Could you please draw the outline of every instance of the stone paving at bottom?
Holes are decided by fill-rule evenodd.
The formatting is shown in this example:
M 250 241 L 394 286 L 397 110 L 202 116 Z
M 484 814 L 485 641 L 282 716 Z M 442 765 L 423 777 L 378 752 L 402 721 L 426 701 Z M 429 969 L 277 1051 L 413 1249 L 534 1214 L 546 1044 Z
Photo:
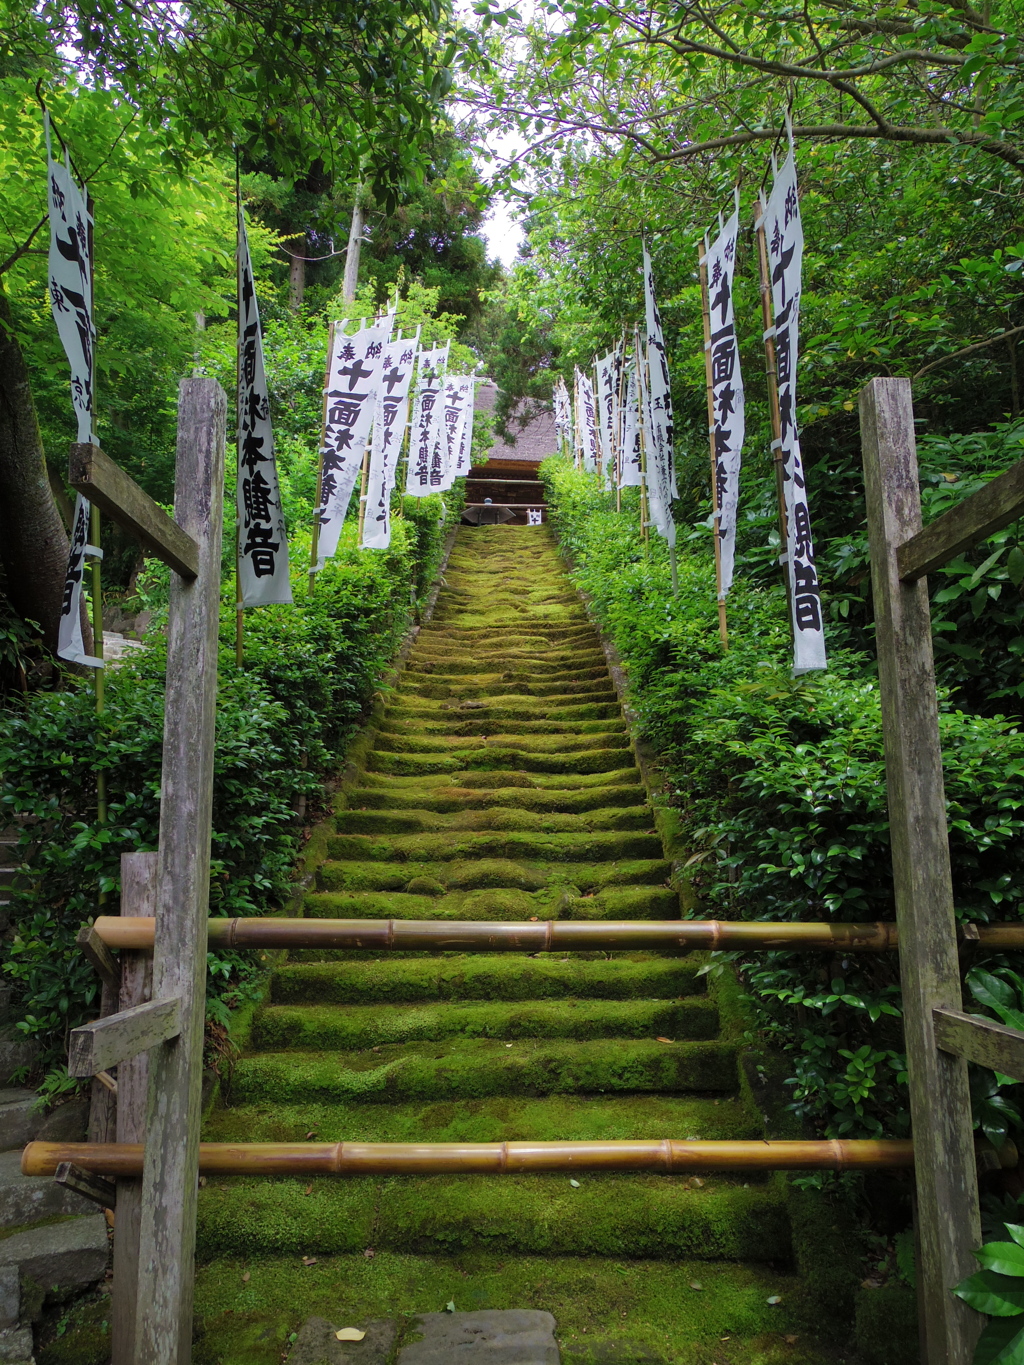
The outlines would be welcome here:
M 445 1358 L 471 1365 L 739 1365 L 820 1365 L 799 1306 L 782 1182 L 779 1178 L 569 1172 L 532 1175 L 213 1180 L 200 1191 L 195 1365 L 310 1365 L 342 1359 L 378 1365 L 431 1365 Z M 432 621 L 421 632 L 380 724 L 364 773 L 310 843 L 320 854 L 305 916 L 476 920 L 676 918 L 680 907 L 602 651 L 545 526 L 461 529 Z M 302 951 L 280 965 L 222 1103 L 203 1133 L 210 1141 L 466 1141 L 764 1137 L 762 1118 L 741 1095 L 738 1027 L 700 974 L 701 958 L 638 952 L 480 955 Z M 499 1310 L 514 1310 L 535 1328 L 501 1346 L 452 1336 Z M 537 1324 L 553 1315 L 558 1356 Z M 346 1326 L 367 1333 L 359 1344 L 335 1338 Z

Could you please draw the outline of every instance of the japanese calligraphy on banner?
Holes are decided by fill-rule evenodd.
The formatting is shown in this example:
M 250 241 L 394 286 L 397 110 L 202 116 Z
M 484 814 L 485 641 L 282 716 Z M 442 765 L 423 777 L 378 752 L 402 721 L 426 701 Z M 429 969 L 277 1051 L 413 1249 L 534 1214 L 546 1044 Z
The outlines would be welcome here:
M 653 271 L 649 253 L 645 243 L 643 249 L 643 263 L 645 290 L 646 334 L 644 349 L 646 360 L 650 437 L 646 454 L 648 484 L 652 486 L 657 479 L 661 490 L 659 496 L 667 507 L 677 495 L 674 455 L 673 426 L 669 371 L 661 321 L 655 297 Z
M 318 568 L 322 566 L 336 551 L 356 479 L 360 472 L 377 405 L 385 352 L 391 327 L 391 319 L 385 319 L 348 336 L 340 325 L 335 329 L 327 376 L 324 429 L 321 447 L 321 493 L 318 514 Z
M 243 211 L 239 205 L 238 224 L 238 415 L 236 507 L 238 534 L 237 568 L 242 606 L 249 607 L 292 602 L 286 532 L 278 483 L 259 315 Z
M 553 397 L 554 420 L 560 448 L 564 449 L 572 444 L 572 409 L 568 391 L 563 380 L 560 376 L 554 388 Z
M 71 369 L 71 394 L 77 422 L 77 441 L 84 444 L 93 442 L 93 385 L 95 333 L 92 315 L 92 266 L 89 231 L 92 221 L 84 194 L 75 182 L 68 164 L 60 165 L 52 160 L 49 117 L 46 113 L 45 124 L 48 170 L 48 203 L 50 230 L 49 262 L 49 288 L 52 314 Z
M 442 347 L 420 352 L 418 377 L 413 410 L 406 490 L 409 495 L 421 497 L 440 491 L 446 469 L 447 445 L 443 421 L 443 393 L 449 343 Z
M 794 637 L 794 675 L 826 667 L 823 620 L 803 465 L 796 422 L 796 383 L 803 238 L 799 207 L 794 152 L 791 144 L 787 160 L 777 174 L 762 220 L 768 250 L 774 320 L 781 451 L 788 544 L 787 550 Z
M 594 473 L 598 470 L 599 455 L 595 403 L 593 389 L 589 379 L 583 372 L 577 369 L 577 437 L 580 448 L 583 468 Z
M 638 376 L 636 363 L 631 361 L 627 368 L 625 387 L 625 397 L 622 414 L 622 429 L 619 477 L 619 487 L 636 487 L 642 485 L 642 454 Z
M 417 346 L 416 338 L 392 341 L 384 348 L 377 403 L 374 418 L 372 443 L 367 486 L 367 499 L 361 546 L 365 548 L 388 548 L 391 539 L 390 500 L 396 479 L 397 465 L 408 415 L 411 384 Z
M 739 219 L 737 207 L 704 257 L 708 295 L 707 305 L 710 318 L 710 368 L 714 422 L 714 445 L 717 517 L 715 532 L 719 539 L 721 577 L 719 595 L 724 600 L 733 580 L 741 455 L 745 432 L 745 404 L 734 316 L 733 286 Z
M 595 362 L 598 388 L 598 429 L 604 487 L 610 490 L 618 453 L 619 381 L 621 364 L 617 348 Z
M 475 391 L 475 379 L 473 375 L 448 376 L 445 386 L 445 399 L 444 418 L 448 444 L 448 474 L 445 487 L 450 489 L 456 478 L 464 476 L 468 473 Z
M 82 630 L 81 615 L 82 592 L 86 553 L 98 553 L 97 548 L 87 545 L 90 514 L 90 504 L 80 493 L 76 498 L 68 564 L 65 581 L 59 625 L 57 653 L 60 658 L 82 665 L 100 668 L 104 667 L 104 659 L 86 654 Z

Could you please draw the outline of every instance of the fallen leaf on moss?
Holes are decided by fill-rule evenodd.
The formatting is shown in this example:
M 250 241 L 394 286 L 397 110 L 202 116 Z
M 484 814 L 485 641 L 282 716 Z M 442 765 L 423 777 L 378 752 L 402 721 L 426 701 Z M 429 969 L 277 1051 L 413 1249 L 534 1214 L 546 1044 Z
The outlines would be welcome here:
M 675 1041 L 666 1037 L 658 1036 L 655 1040 L 663 1043 L 670 1044 Z
M 703 1287 L 701 1283 L 694 1281 L 695 1282 L 690 1282 L 689 1286 L 691 1290 L 698 1291 L 702 1291 Z
M 350 1341 L 357 1342 L 363 1340 L 366 1334 L 365 1332 L 353 1327 L 346 1327 L 335 1332 L 336 1339 L 340 1341 Z
M 305 1195 L 308 1196 L 311 1194 L 313 1187 L 311 1183 L 309 1186 L 307 1186 L 304 1192 Z
M 363 1256 L 368 1259 L 373 1259 L 375 1256 L 375 1250 L 372 1248 L 365 1248 L 363 1254 Z
M 251 1278 L 251 1273 L 247 1271 L 243 1274 L 242 1279 L 243 1283 L 249 1282 Z
M 303 1257 L 302 1262 L 306 1267 L 311 1266 L 317 1264 L 317 1259 L 310 1257 Z
M 776 1305 L 781 1304 L 782 1300 L 781 1296 L 777 1295 L 773 1295 L 768 1298 L 766 1302 L 770 1305 Z
M 576 1188 L 580 1188 L 580 1182 L 574 1179 L 570 1179 L 569 1183 L 571 1187 Z
M 454 1313 L 456 1310 L 454 1300 L 450 1300 L 446 1305 L 444 1311 L 451 1313 Z

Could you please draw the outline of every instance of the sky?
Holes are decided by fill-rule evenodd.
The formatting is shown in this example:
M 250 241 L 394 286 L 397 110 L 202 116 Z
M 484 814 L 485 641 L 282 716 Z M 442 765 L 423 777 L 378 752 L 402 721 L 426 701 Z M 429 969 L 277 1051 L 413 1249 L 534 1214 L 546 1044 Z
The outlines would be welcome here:
M 498 200 L 484 222 L 481 230 L 488 244 L 488 259 L 499 259 L 506 267 L 510 267 L 516 259 L 523 236 L 522 227 L 513 219 L 514 207 Z

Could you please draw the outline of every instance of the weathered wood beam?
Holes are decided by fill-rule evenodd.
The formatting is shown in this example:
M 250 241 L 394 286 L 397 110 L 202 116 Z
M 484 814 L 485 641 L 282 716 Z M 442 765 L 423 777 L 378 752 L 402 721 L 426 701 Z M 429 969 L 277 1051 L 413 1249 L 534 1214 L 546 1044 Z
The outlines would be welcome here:
M 944 1051 L 1020 1080 L 1024 1080 L 1024 1033 L 987 1019 L 983 1019 L 947 1008 L 934 1008 L 933 1015 L 936 1043 Z
M 83 925 L 76 936 L 76 946 L 94 967 L 104 984 L 116 995 L 120 988 L 121 974 L 120 967 L 116 959 L 111 954 L 107 945 L 92 925 Z
M 930 1365 L 970 1365 L 984 1319 L 949 1291 L 976 1268 L 972 1252 L 980 1242 L 980 1218 L 966 1062 L 937 1049 L 932 1012 L 937 1007 L 959 1010 L 962 1005 L 937 708 L 929 600 L 925 582 L 902 582 L 896 551 L 920 530 L 921 512 L 910 381 L 902 379 L 873 379 L 860 393 L 860 413 L 885 760 L 911 1115 L 916 1160 L 919 1308 L 923 1359 Z
M 185 578 L 194 579 L 198 574 L 199 551 L 195 540 L 170 517 L 116 464 L 97 446 L 89 444 L 71 444 L 69 464 L 69 483 L 136 539 L 149 553 L 160 559 Z
M 153 976 L 153 996 L 181 998 L 181 1035 L 175 1043 L 150 1052 L 136 1337 L 133 1365 L 190 1365 L 192 1344 L 194 1265 L 208 919 L 226 413 L 226 395 L 214 379 L 190 378 L 180 384 L 174 517 L 199 545 L 199 574 L 193 583 L 176 576 L 170 589 Z
M 113 1210 L 116 1206 L 116 1186 L 114 1182 L 87 1170 L 69 1161 L 63 1161 L 58 1164 L 53 1178 L 65 1187 L 105 1208 Z
M 1024 514 L 1024 459 L 899 545 L 897 552 L 898 575 L 901 580 L 912 583 L 948 562 L 961 552 L 980 543 Z
M 111 1365 L 134 1365 L 138 1294 L 142 1187 L 139 1177 L 117 1180 L 117 1214 L 114 1235 L 110 1317 Z M 116 1141 L 120 1144 L 144 1142 L 146 1135 L 146 1115 L 149 1057 L 145 1052 L 119 1065 L 116 1125 Z M 157 852 L 134 852 L 121 856 L 121 893 L 119 922 L 155 916 L 157 864 Z M 124 1010 L 148 1001 L 152 995 L 152 954 L 125 950 L 120 953 L 121 981 L 119 1008 Z
M 91 1022 L 73 1030 L 70 1036 L 68 1072 L 73 1076 L 93 1076 L 179 1035 L 181 1031 L 181 1000 L 174 997 L 145 1003 Z

